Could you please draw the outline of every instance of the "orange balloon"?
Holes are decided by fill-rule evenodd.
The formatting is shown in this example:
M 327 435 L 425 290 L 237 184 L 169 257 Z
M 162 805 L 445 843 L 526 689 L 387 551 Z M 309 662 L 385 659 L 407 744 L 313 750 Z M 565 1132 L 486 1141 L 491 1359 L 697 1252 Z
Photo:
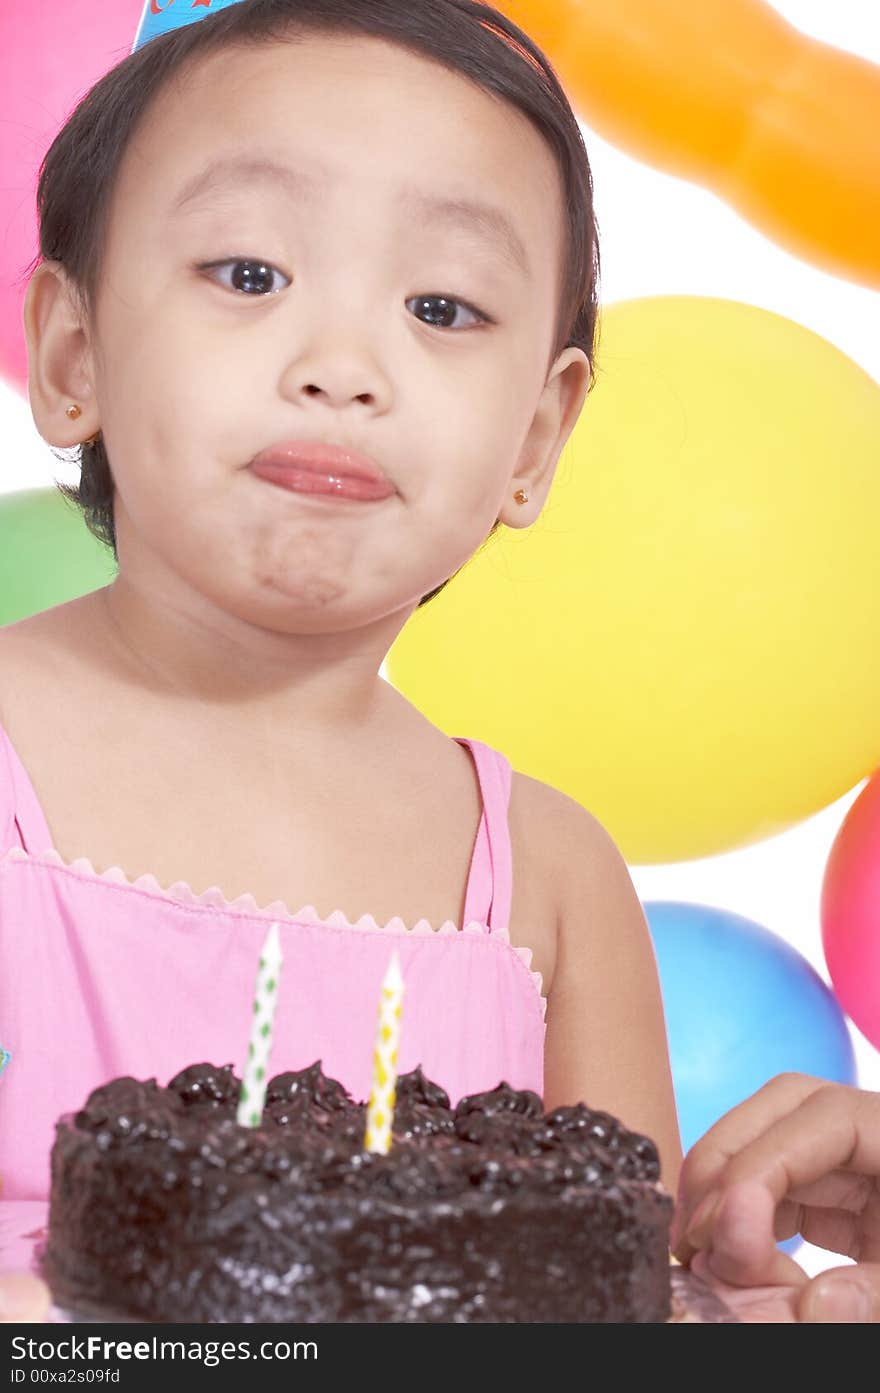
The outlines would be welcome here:
M 803 35 L 762 0 L 558 0 L 504 0 L 498 7 L 545 51 L 578 113 L 602 136 L 643 161 L 711 188 L 761 231 L 798 256 L 842 276 L 880 289 L 880 68 L 866 60 Z

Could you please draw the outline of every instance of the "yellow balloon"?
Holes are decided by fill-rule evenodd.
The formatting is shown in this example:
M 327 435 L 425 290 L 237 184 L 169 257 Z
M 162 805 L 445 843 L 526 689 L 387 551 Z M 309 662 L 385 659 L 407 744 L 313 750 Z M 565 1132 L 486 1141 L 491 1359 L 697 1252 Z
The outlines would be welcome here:
M 500 531 L 435 600 L 413 615 L 387 657 L 390 680 L 447 734 L 474 736 L 504 751 L 517 769 L 561 789 L 600 818 L 631 863 L 662 863 L 710 855 L 765 839 L 825 807 L 880 765 L 880 387 L 839 349 L 795 322 L 748 304 L 710 298 L 665 296 L 617 303 L 602 312 L 597 382 L 562 454 L 548 504 L 531 529 Z

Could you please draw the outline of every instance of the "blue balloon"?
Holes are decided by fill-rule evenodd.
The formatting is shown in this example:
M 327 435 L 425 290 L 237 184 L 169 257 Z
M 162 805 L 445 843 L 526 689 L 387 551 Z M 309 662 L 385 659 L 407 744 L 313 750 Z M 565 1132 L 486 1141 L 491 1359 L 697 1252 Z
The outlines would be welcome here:
M 716 908 L 677 902 L 651 902 L 643 904 L 656 953 L 668 1035 L 672 1076 L 683 1147 L 686 1152 L 723 1115 L 780 1073 L 795 1071 L 846 1084 L 857 1083 L 855 1056 L 845 1017 L 832 992 L 800 953 L 766 928 L 742 916 Z M 782 1245 L 789 1252 L 801 1241 L 795 1238 Z

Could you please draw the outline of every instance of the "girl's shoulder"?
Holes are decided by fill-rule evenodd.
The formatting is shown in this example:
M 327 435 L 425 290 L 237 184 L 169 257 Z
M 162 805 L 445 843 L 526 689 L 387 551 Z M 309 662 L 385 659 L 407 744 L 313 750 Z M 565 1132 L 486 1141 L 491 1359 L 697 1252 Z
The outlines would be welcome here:
M 81 663 L 89 627 L 89 617 L 94 611 L 95 594 L 91 593 L 51 607 L 25 618 L 0 627 L 0 703 L 4 684 L 8 686 L 18 679 L 23 681 L 55 671 L 63 677 L 64 665 L 69 669 L 76 663 Z
M 92 597 L 87 595 L 46 609 L 17 621 L 0 626 L 0 661 L 14 665 L 37 660 L 41 655 L 48 656 L 55 650 L 66 648 L 73 650 L 77 641 L 76 636 L 89 610 Z
M 63 766 L 73 761 L 77 732 L 94 725 L 94 689 L 84 677 L 96 666 L 83 657 L 81 637 L 83 631 L 82 602 L 77 600 L 47 610 L 0 628 L 0 729 L 37 788 L 45 788 L 46 764 Z M 103 706 L 113 705 L 111 693 Z
M 65 620 L 58 612 L 69 608 L 64 605 L 0 627 L 0 723 L 5 724 L 4 717 L 13 703 L 27 702 L 30 694 L 38 688 L 42 689 L 54 670 L 62 681 L 60 665 L 63 656 L 65 640 L 69 645 L 71 638 L 70 619 Z
M 0 723 L 4 723 L 4 713 L 16 693 L 26 695 L 28 683 L 33 680 L 34 667 L 39 649 L 38 627 L 29 619 L 0 627 Z
M 608 834 L 598 819 L 581 804 L 550 784 L 513 770 L 508 818 L 513 856 L 513 894 L 514 918 L 524 933 L 521 941 L 533 947 L 540 963 L 546 992 L 551 995 L 566 927 L 576 920 L 583 950 L 588 954 L 595 929 L 592 916 L 585 919 L 581 913 L 585 884 L 592 884 L 599 895 L 607 862 Z M 533 907 L 539 902 L 548 907 L 541 915 Z M 530 888 L 523 884 L 524 875 L 535 880 Z M 523 910 L 531 922 L 526 926 Z
M 610 837 L 599 819 L 578 801 L 551 785 L 514 770 L 512 776 L 509 814 L 512 834 L 515 827 L 536 851 L 554 883 L 559 884 L 568 879 L 568 873 L 575 868 L 582 874 L 592 865 L 597 865 Z
M 29 714 L 51 711 L 51 707 L 41 707 L 41 701 L 51 701 L 53 691 L 56 709 L 62 698 L 63 684 L 54 684 L 49 676 L 51 660 L 45 633 L 39 638 L 40 625 L 28 620 L 12 625 L 0 627 L 0 854 L 8 848 L 15 819 L 21 816 L 20 800 L 29 797 L 27 775 L 22 789 L 17 771 L 22 758 L 21 749 L 28 751 L 27 731 Z M 37 808 L 33 814 L 39 824 L 41 809 Z

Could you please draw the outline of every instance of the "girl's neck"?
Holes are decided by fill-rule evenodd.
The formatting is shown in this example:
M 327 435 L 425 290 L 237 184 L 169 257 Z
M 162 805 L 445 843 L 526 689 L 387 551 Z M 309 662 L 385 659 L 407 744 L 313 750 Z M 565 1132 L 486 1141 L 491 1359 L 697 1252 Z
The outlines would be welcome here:
M 197 708 L 200 719 L 228 725 L 231 732 L 257 727 L 296 746 L 363 738 L 370 728 L 386 721 L 390 696 L 398 697 L 379 674 L 381 662 L 407 616 L 392 616 L 368 628 L 331 634 L 284 634 L 251 625 L 204 603 L 160 609 L 120 576 L 110 585 L 75 602 L 79 649 L 89 643 L 92 657 L 114 668 L 115 675 L 152 702 L 167 703 L 181 711 Z

